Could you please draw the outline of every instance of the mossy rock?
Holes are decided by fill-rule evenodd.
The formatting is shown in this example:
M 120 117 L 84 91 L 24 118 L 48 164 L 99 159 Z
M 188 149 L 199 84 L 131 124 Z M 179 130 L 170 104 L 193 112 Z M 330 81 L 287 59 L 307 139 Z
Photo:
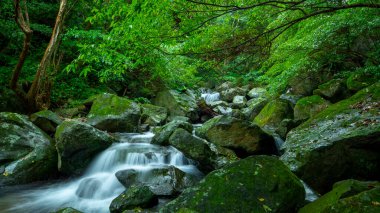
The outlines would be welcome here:
M 232 102 L 235 96 L 244 96 L 246 95 L 246 91 L 243 89 L 238 87 L 236 88 L 232 88 L 222 91 L 221 92 L 221 99 L 224 101 L 228 102 Z
M 268 97 L 268 93 L 266 89 L 264 88 L 254 88 L 250 90 L 247 95 L 251 98 L 253 99 L 260 98 L 266 98 Z
M 268 103 L 268 99 L 266 98 L 260 97 L 258 98 L 252 99 L 247 102 L 247 108 L 243 108 L 242 111 L 243 116 L 244 114 L 245 119 L 250 121 L 254 119 L 265 106 Z
M 121 213 L 126 210 L 131 210 L 137 208 L 147 208 L 152 207 L 158 204 L 158 199 L 156 195 L 146 186 L 131 186 L 130 188 L 125 191 L 117 197 L 112 201 L 109 210 L 110 208 L 110 213 Z
M 216 156 L 211 150 L 210 148 L 202 139 L 195 137 L 190 133 L 182 128 L 177 128 L 169 138 L 169 144 L 181 151 L 185 156 L 194 160 L 198 161 L 202 170 L 206 171 L 210 171 L 214 169 L 213 162 Z
M 353 213 L 362 212 L 371 213 L 380 212 L 380 183 L 372 181 L 368 182 L 359 181 L 350 179 L 351 180 L 346 180 L 335 183 L 332 190 L 321 197 L 312 203 L 309 204 L 300 209 L 299 213 L 328 213 L 332 212 L 341 213 Z
M 380 179 L 380 120 L 378 115 L 379 111 L 380 91 L 380 82 L 373 85 L 360 91 L 348 99 L 339 102 L 332 105 L 290 132 L 287 136 L 286 141 L 283 145 L 284 154 L 281 158 L 296 174 L 318 192 L 323 193 L 329 191 L 334 182 L 344 179 L 350 178 L 361 179 Z
M 166 91 L 159 92 L 156 97 L 153 101 L 154 104 L 158 106 L 164 107 L 168 110 L 170 118 L 171 117 L 178 116 L 182 116 L 189 117 L 191 121 L 195 121 L 199 119 L 199 117 L 197 111 L 198 107 L 196 101 L 195 96 L 191 95 L 191 91 L 180 92 L 173 90 L 164 90 Z
M 348 96 L 348 91 L 346 85 L 346 80 L 344 79 L 333 79 L 321 85 L 319 85 L 317 89 L 313 91 L 314 96 L 315 95 L 318 95 L 323 97 L 334 102 L 338 101 L 336 100 L 341 100 L 345 97 Z
M 271 101 L 267 104 L 265 106 L 256 117 L 255 116 L 254 122 L 262 128 L 267 129 L 269 129 L 275 132 L 283 137 L 285 136 L 288 130 L 286 129 L 281 128 L 281 121 L 285 119 L 292 119 L 293 117 L 293 111 L 290 105 L 287 101 L 278 99 L 276 99 Z
M 142 111 L 142 123 L 149 124 L 147 125 L 155 126 L 163 124 L 167 118 L 168 114 L 167 110 L 166 108 L 153 105 L 149 104 L 143 104 L 141 105 Z
M 163 145 L 169 145 L 169 138 L 174 131 L 178 128 L 181 128 L 187 130 L 188 132 L 192 132 L 193 130 L 193 126 L 189 123 L 185 121 L 178 120 L 174 120 L 166 124 L 162 127 L 155 129 L 155 134 L 153 138 L 152 139 L 152 144 Z
M 115 140 L 107 133 L 99 130 L 93 127 L 88 124 L 82 122 L 71 120 L 73 121 L 65 121 L 57 127 L 57 130 L 55 134 L 56 146 L 58 153 L 58 167 L 61 172 L 68 175 L 78 175 L 82 173 L 86 168 L 91 161 L 97 154 L 105 149 L 111 145 Z
M 59 210 L 53 213 L 84 213 L 80 211 L 70 207 L 66 207 L 68 208 L 64 208 Z
M 347 83 L 347 88 L 350 90 L 354 91 L 358 91 L 375 83 L 380 81 L 380 79 L 376 77 L 373 73 L 369 72 L 359 71 L 360 72 L 355 72 L 349 76 L 346 83 Z
M 87 123 L 101 130 L 112 132 L 138 132 L 139 121 L 141 116 L 140 107 L 137 103 L 133 102 L 130 100 L 111 94 L 102 94 L 97 96 L 93 103 L 90 111 L 86 118 L 88 118 Z
M 299 179 L 280 161 L 277 158 L 269 156 L 254 156 L 236 162 L 214 171 L 207 175 L 199 184 L 184 191 L 179 197 L 165 205 L 160 211 L 161 213 L 184 212 L 254 212 L 258 213 L 265 212 L 295 212 L 297 206 L 304 201 L 305 193 L 303 186 Z
M 30 116 L 30 120 L 37 126 L 47 133 L 52 134 L 54 134 L 57 126 L 62 123 L 63 120 L 56 114 L 53 112 L 49 110 L 44 110 L 33 114 Z
M 26 116 L 14 113 L 2 112 L 0 115 L 0 166 L 1 170 L 0 177 L 0 184 L 22 184 L 40 180 L 44 180 L 53 177 L 57 174 L 57 155 L 53 142 L 49 136 L 31 122 L 30 122 Z
M 302 121 L 306 120 L 320 112 L 325 109 L 330 105 L 330 102 L 317 95 L 312 95 L 314 96 L 309 96 L 298 100 L 294 108 L 294 117 L 295 121 Z
M 241 151 L 250 154 L 262 152 L 267 152 L 273 144 L 273 139 L 258 126 L 250 123 L 246 121 L 234 118 L 230 116 L 222 115 L 224 116 L 218 116 L 211 119 L 205 123 L 199 128 L 195 132 L 198 136 L 204 138 L 210 142 L 223 147 Z

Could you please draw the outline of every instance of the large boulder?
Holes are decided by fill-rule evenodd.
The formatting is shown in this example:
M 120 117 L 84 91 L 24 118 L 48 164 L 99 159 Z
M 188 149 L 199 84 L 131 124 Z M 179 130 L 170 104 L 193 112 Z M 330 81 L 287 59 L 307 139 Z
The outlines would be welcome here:
M 375 213 L 380 212 L 380 183 L 372 181 L 366 182 L 354 180 L 350 179 L 351 180 L 345 180 L 334 184 L 332 191 L 327 193 L 314 202 L 307 205 L 300 209 L 299 213 L 339 213 L 343 212 L 348 213 L 356 213 L 360 212 L 371 213 Z
M 8 89 L 0 86 L 0 112 L 8 112 L 23 113 L 21 114 L 26 113 L 26 110 L 22 101 L 13 90 Z
M 265 129 L 269 129 L 272 130 L 281 136 L 284 137 L 288 131 L 288 129 L 282 127 L 281 122 L 285 119 L 289 119 L 293 118 L 293 112 L 291 107 L 288 101 L 283 100 L 279 99 L 276 99 L 271 101 L 267 104 L 265 106 L 255 118 L 254 121 L 256 124 Z
M 56 146 L 58 153 L 58 167 L 61 172 L 65 174 L 72 175 L 72 174 L 77 175 L 81 174 L 96 154 L 97 154 L 108 147 L 114 142 L 114 138 L 107 133 L 94 128 L 88 124 L 77 121 L 71 120 L 73 121 L 66 121 L 59 125 L 55 134 Z
M 236 88 L 232 88 L 225 90 L 221 92 L 221 98 L 223 101 L 232 102 L 235 96 L 244 96 L 246 95 L 246 91 L 243 89 L 238 87 Z
M 156 195 L 152 192 L 150 191 L 149 187 L 145 186 L 131 186 L 130 188 L 125 191 L 117 197 L 112 201 L 109 210 L 110 208 L 110 213 L 121 213 L 125 211 L 126 210 L 131 210 L 137 208 L 147 208 L 152 207 L 158 204 L 158 199 Z
M 302 121 L 306 120 L 310 118 L 327 108 L 330 104 L 330 102 L 317 95 L 312 95 L 314 96 L 309 96 L 298 100 L 294 108 L 294 120 L 297 121 Z
M 189 123 L 185 121 L 178 120 L 174 120 L 166 124 L 162 127 L 156 129 L 155 132 L 156 133 L 152 139 L 152 144 L 163 145 L 169 145 L 169 138 L 174 131 L 178 128 L 181 128 L 191 132 L 193 131 L 193 126 Z
M 196 134 L 212 143 L 216 144 L 223 147 L 232 149 L 237 151 L 251 154 L 261 152 L 266 152 L 271 149 L 273 145 L 273 141 L 271 137 L 262 130 L 259 126 L 255 125 L 243 120 L 238 119 L 228 116 L 218 116 L 211 119 L 205 123 L 200 128 L 196 129 Z
M 202 170 L 209 171 L 214 169 L 213 162 L 216 156 L 211 150 L 210 148 L 202 139 L 195 137 L 190 133 L 182 128 L 177 128 L 169 138 L 169 144 L 181 151 L 185 156 L 194 160 L 198 161 Z
M 53 175 L 57 174 L 57 154 L 55 150 L 54 144 L 50 137 L 31 122 L 29 121 L 27 117 L 19 114 L 6 112 L 0 112 L 0 184 L 20 184 L 47 179 Z
M 166 166 L 162 167 L 158 167 L 147 171 L 142 171 L 131 169 L 118 171 L 115 175 L 119 181 L 121 183 L 127 188 L 133 185 L 141 185 L 148 186 L 152 192 L 156 195 L 163 196 L 169 196 L 176 195 L 182 192 L 184 189 L 194 185 L 199 181 L 199 178 L 184 172 L 181 170 L 173 166 Z
M 198 106 L 197 105 L 195 96 L 190 92 L 189 91 L 183 92 L 181 93 L 175 90 L 164 90 L 166 91 L 159 92 L 153 102 L 156 105 L 164 107 L 168 109 L 169 115 L 170 117 L 179 116 L 183 116 L 188 117 L 193 121 L 195 121 L 199 119 L 197 111 Z
M 295 212 L 298 205 L 304 201 L 305 193 L 303 185 L 297 177 L 280 161 L 277 158 L 269 156 L 254 156 L 236 162 L 226 166 L 209 174 L 197 185 L 186 190 L 177 198 L 164 206 L 160 211 L 161 213 L 178 212 L 254 212 L 260 213 L 273 212 Z
M 286 142 L 283 145 L 284 154 L 281 158 L 296 174 L 314 189 L 321 193 L 326 192 L 331 189 L 332 184 L 337 181 L 349 178 L 362 179 L 380 179 L 380 121 L 379 117 L 380 83 L 378 83 L 360 91 L 350 98 L 334 104 L 329 107 L 290 132 L 287 136 Z
M 163 124 L 167 118 L 168 114 L 167 110 L 166 108 L 153 105 L 149 104 L 143 104 L 141 105 L 142 111 L 142 123 L 149 124 L 147 125 L 155 126 Z
M 57 126 L 62 123 L 63 120 L 56 114 L 53 112 L 49 110 L 44 110 L 33 114 L 30 116 L 30 120 L 36 125 L 40 128 L 47 133 L 52 134 L 54 134 Z
M 101 130 L 112 132 L 137 132 L 139 124 L 140 116 L 140 106 L 136 103 L 129 100 L 125 98 L 119 97 L 115 95 L 106 93 L 97 96 L 93 103 L 90 111 L 86 118 L 88 118 L 87 123 Z

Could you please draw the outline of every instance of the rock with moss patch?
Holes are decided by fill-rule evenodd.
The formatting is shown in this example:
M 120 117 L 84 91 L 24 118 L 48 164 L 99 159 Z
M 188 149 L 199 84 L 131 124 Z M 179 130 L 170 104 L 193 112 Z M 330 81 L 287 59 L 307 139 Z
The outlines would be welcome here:
M 244 108 L 242 107 L 246 106 L 247 100 L 245 96 L 235 96 L 233 99 L 232 108 Z
M 276 99 L 271 101 L 267 104 L 265 106 L 255 118 L 254 121 L 257 124 L 261 127 L 265 129 L 269 129 L 275 132 L 284 138 L 289 129 L 284 128 L 280 125 L 282 120 L 286 119 L 293 118 L 293 111 L 290 105 L 287 101 L 279 99 Z
M 174 131 L 178 128 L 181 128 L 191 132 L 193 131 L 193 127 L 190 123 L 183 121 L 178 120 L 174 120 L 166 124 L 162 127 L 156 129 L 155 132 L 156 133 L 154 137 L 153 136 L 151 144 L 164 145 L 169 145 L 169 138 Z
M 374 213 L 380 212 L 380 182 L 369 181 L 367 182 L 354 180 L 350 180 L 345 180 L 334 184 L 333 189 L 329 192 L 325 194 L 317 200 L 307 205 L 300 209 L 299 213 L 355 213 L 359 212 Z
M 125 98 L 119 97 L 115 95 L 106 93 L 97 96 L 93 103 L 90 111 L 87 116 L 88 120 L 87 123 L 101 130 L 112 132 L 137 132 L 141 113 L 140 112 L 140 106 L 136 103 L 129 100 Z
M 273 212 L 295 212 L 297 206 L 303 202 L 305 194 L 303 186 L 299 179 L 280 161 L 277 158 L 269 156 L 254 156 L 236 162 L 214 171 L 209 174 L 197 185 L 186 190 L 177 198 L 164 206 L 160 211 L 161 213 L 178 212 L 254 212 L 260 213 Z
M 246 95 L 246 91 L 243 89 L 238 87 L 236 88 L 232 88 L 225 90 L 221 92 L 221 99 L 224 101 L 228 102 L 232 102 L 235 96 L 244 96 Z
M 257 98 L 253 99 L 252 99 L 247 102 L 247 105 L 248 107 L 242 109 L 242 114 L 243 114 L 245 119 L 248 120 L 253 120 L 265 106 L 268 102 L 268 99 L 260 97 Z
M 149 208 L 154 206 L 158 204 L 158 199 L 156 195 L 146 186 L 132 186 L 129 188 L 113 200 L 112 200 L 111 204 L 109 208 L 111 213 L 121 213 L 126 210 L 131 210 L 135 208 Z
M 154 168 L 148 171 L 142 171 L 131 169 L 118 171 L 115 175 L 119 181 L 121 183 L 127 188 L 133 185 L 141 185 L 148 186 L 153 193 L 157 195 L 164 196 L 169 196 L 176 195 L 182 192 L 184 189 L 194 185 L 198 182 L 200 178 L 190 174 L 186 173 L 179 169 L 173 166 L 166 166 Z
M 347 96 L 348 93 L 346 85 L 346 80 L 344 79 L 333 79 L 323 84 L 318 86 L 318 89 L 314 90 L 313 93 L 314 95 L 318 95 L 323 97 L 334 102 L 337 102 L 335 101 L 340 100 Z
M 314 96 L 309 96 L 298 100 L 294 108 L 294 120 L 297 121 L 302 121 L 306 120 L 327 108 L 330 104 L 330 102 L 317 95 L 312 95 Z
M 109 146 L 115 141 L 108 133 L 101 131 L 93 127 L 88 124 L 77 121 L 71 120 L 73 121 L 65 121 L 60 125 L 57 128 L 55 135 L 56 145 L 58 153 L 58 167 L 61 172 L 65 174 L 72 175 L 77 175 L 81 174 L 94 157 Z
M 253 99 L 258 98 L 266 98 L 268 95 L 268 93 L 266 89 L 264 88 L 255 88 L 251 89 L 248 93 L 248 96 Z
M 64 208 L 59 210 L 53 213 L 84 213 L 76 209 L 69 207 L 66 208 Z
M 163 124 L 167 118 L 168 114 L 167 110 L 166 108 L 153 105 L 149 104 L 143 104 L 141 105 L 142 111 L 142 123 L 149 124 L 147 125 L 155 126 Z
M 283 146 L 284 154 L 281 158 L 296 174 L 314 189 L 321 193 L 326 192 L 330 189 L 333 183 L 339 180 L 350 178 L 363 179 L 380 179 L 380 119 L 379 115 L 380 87 L 380 83 L 378 83 L 360 91 L 356 94 L 348 99 L 339 102 L 332 105 L 289 133 Z
M 273 139 L 258 126 L 249 122 L 224 115 L 225 116 L 218 116 L 211 119 L 205 123 L 199 128 L 195 131 L 198 136 L 203 138 L 207 140 L 212 143 L 216 144 L 223 147 L 251 154 L 261 152 L 267 152 L 273 144 Z
M 31 122 L 29 121 L 27 117 L 16 113 L 2 112 L 0 115 L 0 166 L 1 170 L 0 177 L 0 184 L 18 184 L 29 183 L 35 181 L 47 179 L 57 174 L 57 154 L 55 150 L 54 144 L 50 137 Z
M 354 91 L 358 91 L 375 83 L 380 81 L 380 79 L 374 75 L 374 73 L 362 71 L 358 71 L 360 72 L 355 72 L 349 76 L 346 83 L 348 89 Z
M 27 112 L 27 111 L 24 106 L 24 104 L 14 91 L 0 86 L 0 112 L 9 112 L 22 113 L 22 114 Z
M 215 155 L 204 141 L 199 138 L 195 137 L 190 133 L 182 128 L 177 128 L 169 138 L 169 144 L 176 148 L 182 152 L 183 152 L 186 157 L 190 158 L 199 162 L 201 169 L 205 171 L 209 171 L 214 168 L 213 164 L 214 158 L 215 160 Z
M 53 112 L 49 110 L 44 110 L 33 114 L 30 116 L 30 120 L 36 125 L 40 128 L 47 133 L 51 134 L 56 132 L 55 131 L 57 126 L 62 123 L 63 120 L 56 114 Z
M 191 121 L 195 121 L 199 119 L 199 117 L 197 111 L 198 108 L 195 97 L 192 93 L 187 91 L 183 92 L 179 92 L 175 90 L 164 90 L 166 91 L 159 92 L 153 102 L 156 105 L 164 107 L 168 110 L 170 118 L 171 117 L 178 116 L 182 116 L 189 117 Z

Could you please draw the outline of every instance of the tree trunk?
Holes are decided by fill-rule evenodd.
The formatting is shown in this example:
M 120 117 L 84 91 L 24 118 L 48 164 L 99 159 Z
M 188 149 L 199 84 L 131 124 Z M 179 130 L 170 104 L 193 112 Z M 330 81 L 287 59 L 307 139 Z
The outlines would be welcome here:
M 20 0 L 14 0 L 15 14 L 15 20 L 19 27 L 20 27 L 24 34 L 24 39 L 22 52 L 20 54 L 18 62 L 12 73 L 12 77 L 10 83 L 10 87 L 11 89 L 16 91 L 19 77 L 28 52 L 29 51 L 30 43 L 33 31 L 30 29 L 29 18 L 27 9 L 25 0 L 24 2 L 24 6 L 25 18 L 21 9 L 20 4 Z
M 60 0 L 60 6 L 51 38 L 40 63 L 31 87 L 28 92 L 26 98 L 27 103 L 29 107 L 32 111 L 48 108 L 50 104 L 50 92 L 52 84 L 49 74 L 50 69 L 52 69 L 52 63 L 53 57 L 59 45 L 59 38 L 62 31 L 65 13 L 66 12 L 67 0 Z

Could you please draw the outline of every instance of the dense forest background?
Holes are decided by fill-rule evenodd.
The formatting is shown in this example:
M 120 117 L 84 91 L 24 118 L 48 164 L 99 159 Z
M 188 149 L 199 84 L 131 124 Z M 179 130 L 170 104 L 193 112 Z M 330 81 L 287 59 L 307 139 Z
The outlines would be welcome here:
M 8 87 L 24 44 L 25 34 L 15 20 L 15 5 L 18 1 L 21 16 L 32 32 L 30 47 L 20 73 L 20 78 L 17 83 L 18 94 L 26 93 L 30 90 L 54 28 L 60 4 L 65 3 L 63 30 L 58 36 L 57 48 L 51 56 L 45 74 L 39 78 L 45 83 L 43 98 L 37 108 L 59 107 L 74 105 L 94 94 L 104 91 L 110 91 L 143 102 L 154 96 L 156 92 L 165 87 L 181 90 L 196 87 L 212 87 L 224 81 L 231 81 L 238 85 L 267 86 L 271 95 L 278 96 L 291 87 L 297 95 L 306 95 L 311 93 L 314 87 L 331 78 L 348 76 L 354 72 L 366 73 L 378 76 L 380 67 L 380 4 L 374 0 L 286 0 L 282 1 L 254 0 L 226 0 L 204 1 L 180 0 L 151 1 L 145 0 L 121 0 L 105 1 L 101 0 L 71 1 L 46 0 L 20 1 L 5 0 L 0 2 L 0 87 Z

